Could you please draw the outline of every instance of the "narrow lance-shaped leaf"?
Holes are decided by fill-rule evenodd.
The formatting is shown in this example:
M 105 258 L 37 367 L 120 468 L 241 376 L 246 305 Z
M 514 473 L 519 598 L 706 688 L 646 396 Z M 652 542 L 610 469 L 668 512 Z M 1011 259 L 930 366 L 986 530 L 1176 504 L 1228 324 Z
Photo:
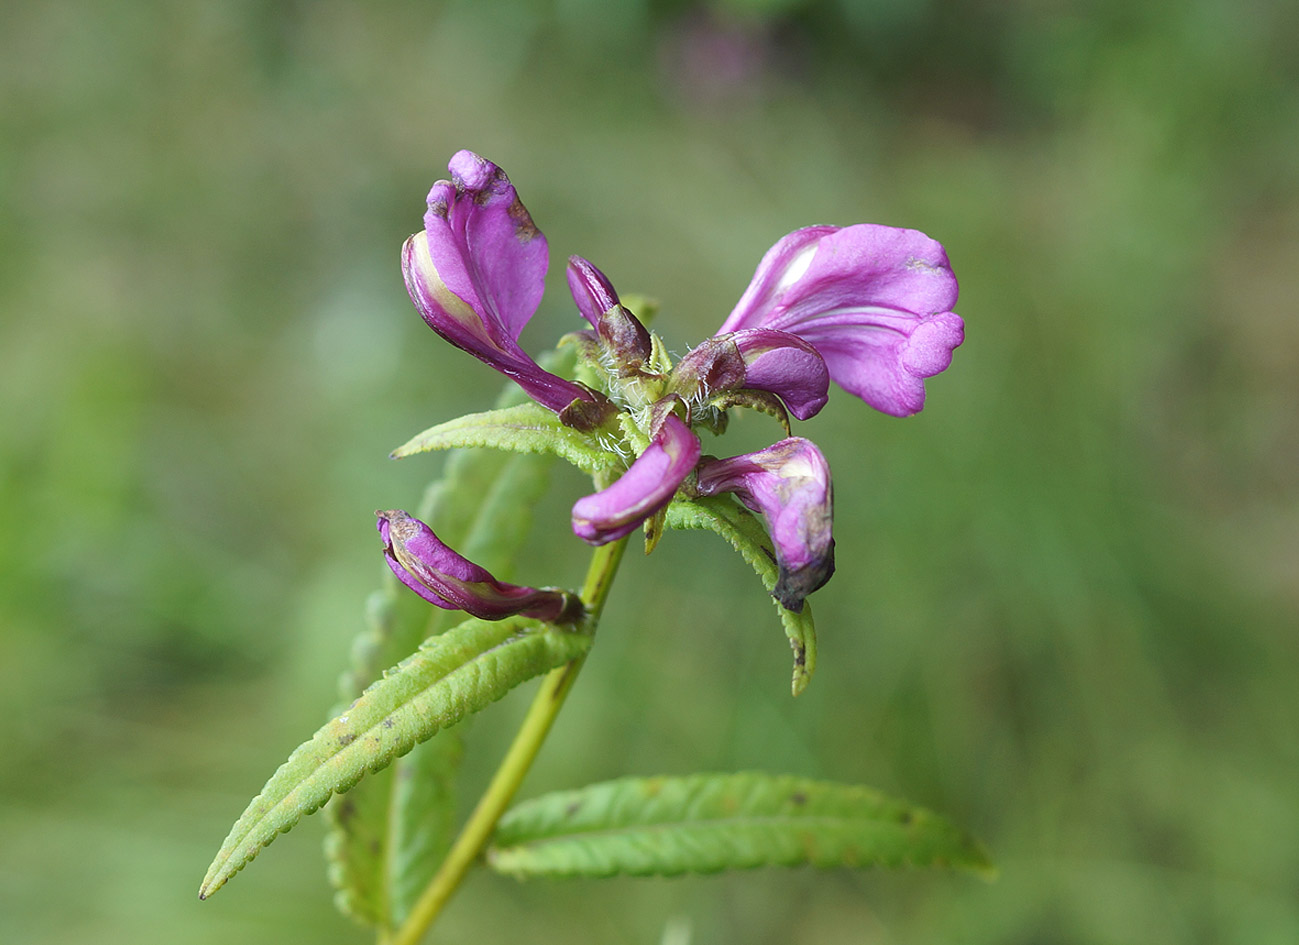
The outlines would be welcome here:
M 520 683 L 581 656 L 590 645 L 589 635 L 522 618 L 491 622 L 470 619 L 444 634 L 429 639 L 418 651 L 368 688 L 346 713 L 328 723 L 290 756 L 239 818 L 216 857 L 200 889 L 200 898 L 210 895 L 284 831 L 321 806 L 333 793 L 347 791 L 368 771 L 380 770 L 418 743 L 473 712 L 479 711 Z
M 673 875 L 770 866 L 863 867 L 957 867 L 992 875 L 993 870 L 981 846 L 940 816 L 863 787 L 757 773 L 622 779 L 551 794 L 515 805 L 500 821 L 487 860 L 496 871 L 520 877 L 606 877 L 618 875 Z
M 325 850 L 338 909 L 357 920 L 388 931 L 400 925 L 436 870 L 454 832 L 454 777 L 463 753 L 464 724 L 460 724 L 419 745 L 385 769 L 366 778 L 345 794 L 333 797 L 323 812 L 328 823 Z M 532 523 L 532 508 L 545 489 L 555 457 L 543 454 L 513 454 L 487 449 L 456 449 L 448 453 L 442 475 L 429 486 L 418 515 L 456 548 L 494 573 L 507 572 Z M 339 682 L 343 707 L 350 703 L 385 670 L 413 651 L 421 641 L 465 619 L 462 613 L 433 607 L 400 585 L 388 568 L 383 568 L 383 588 L 372 596 L 367 609 L 367 627 L 357 639 L 350 669 Z M 527 400 L 521 389 L 510 383 L 497 402 L 506 408 Z M 540 360 L 550 370 L 564 370 L 571 353 L 551 352 Z
M 689 500 L 677 499 L 667 507 L 667 526 L 676 529 L 705 529 L 713 531 L 727 540 L 753 568 L 769 593 L 775 589 L 779 574 L 774 550 L 763 526 L 754 516 L 728 496 L 717 496 Z M 796 697 L 805 689 L 813 674 L 816 663 L 816 639 L 811 607 L 805 602 L 801 614 L 788 610 L 772 597 L 794 653 L 792 692 Z

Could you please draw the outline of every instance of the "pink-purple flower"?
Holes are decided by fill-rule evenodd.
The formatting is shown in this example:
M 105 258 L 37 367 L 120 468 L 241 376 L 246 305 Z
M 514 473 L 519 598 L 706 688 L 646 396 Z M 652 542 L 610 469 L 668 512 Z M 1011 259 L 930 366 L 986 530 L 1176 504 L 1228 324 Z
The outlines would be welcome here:
M 801 611 L 805 597 L 823 585 L 833 572 L 832 489 L 825 457 L 809 440 L 791 436 L 763 450 L 725 459 L 705 458 L 694 425 L 723 431 L 727 409 L 740 404 L 773 413 L 784 423 L 812 418 L 826 404 L 831 380 L 885 414 L 907 416 L 923 409 L 926 379 L 946 369 L 965 332 L 962 319 L 952 311 L 959 290 L 943 246 L 918 231 L 870 224 L 807 227 L 784 236 L 766 253 L 746 291 L 718 331 L 673 364 L 663 345 L 622 303 L 610 279 L 585 258 L 571 256 L 566 273 L 574 304 L 593 330 L 572 333 L 585 369 L 581 383 L 544 371 L 516 341 L 540 303 L 548 262 L 548 246 L 501 168 L 466 150 L 449 162 L 450 180 L 436 183 L 429 195 L 424 231 L 410 238 L 403 252 L 403 267 L 410 296 L 427 323 L 444 338 L 517 381 L 535 401 L 608 450 L 612 467 L 631 461 L 616 481 L 573 504 L 572 527 L 581 539 L 597 545 L 624 538 L 683 492 L 686 498 L 730 494 L 765 521 L 780 571 L 773 594 L 788 610 Z M 567 614 L 572 602 L 564 592 L 506 585 L 446 547 L 419 521 L 394 511 L 379 514 L 386 556 L 397 577 L 433 603 L 483 616 Z
M 547 241 L 531 218 L 505 173 L 499 167 L 464 149 L 449 161 L 450 181 L 437 181 L 428 195 L 424 230 L 408 239 L 403 250 L 403 272 L 410 297 L 428 325 L 450 343 L 470 353 L 517 382 L 537 402 L 558 414 L 575 401 L 595 402 L 597 395 L 584 387 L 543 370 L 516 342 L 541 301 L 549 259 Z
M 796 231 L 779 240 L 765 255 L 739 303 L 721 326 L 720 333 L 761 328 L 791 332 L 817 349 L 835 382 L 885 414 L 908 416 L 922 409 L 925 398 L 924 379 L 944 371 L 964 336 L 963 320 L 952 311 L 959 289 L 943 246 L 919 231 L 861 223 L 850 227 L 814 226 Z

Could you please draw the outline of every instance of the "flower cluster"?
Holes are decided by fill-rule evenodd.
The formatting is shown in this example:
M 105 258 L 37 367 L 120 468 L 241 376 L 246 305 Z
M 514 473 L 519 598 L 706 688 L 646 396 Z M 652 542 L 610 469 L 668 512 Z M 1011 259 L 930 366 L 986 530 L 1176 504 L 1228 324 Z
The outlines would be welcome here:
M 813 442 L 792 435 L 758 452 L 720 459 L 704 455 L 696 426 L 721 431 L 728 407 L 747 406 L 775 414 L 789 432 L 788 414 L 805 421 L 825 406 L 831 381 L 883 413 L 903 417 L 923 409 L 926 378 L 945 370 L 963 337 L 963 322 L 952 310 L 959 289 L 942 246 L 919 231 L 870 224 L 806 227 L 783 237 L 765 254 L 748 288 L 718 331 L 674 364 L 660 342 L 622 302 L 606 275 L 585 259 L 571 256 L 566 276 L 577 308 L 591 328 L 569 336 L 581 354 L 582 383 L 547 372 L 520 347 L 517 338 L 540 304 L 548 262 L 548 246 L 503 170 L 470 151 L 459 151 L 449 163 L 450 181 L 438 181 L 429 193 L 423 231 L 409 238 L 403 250 L 403 270 L 410 297 L 427 324 L 444 339 L 506 375 L 570 429 L 619 441 L 634 458 L 617 479 L 572 506 L 573 531 L 594 546 L 616 540 L 658 517 L 677 494 L 692 498 L 730 493 L 766 522 L 780 576 L 773 593 L 783 606 L 795 612 L 833 573 L 832 490 L 827 462 Z M 389 565 L 402 581 L 435 604 L 494 619 L 518 612 L 547 619 L 573 618 L 571 595 L 504 584 L 444 546 L 425 525 L 399 512 L 382 512 L 379 525 Z

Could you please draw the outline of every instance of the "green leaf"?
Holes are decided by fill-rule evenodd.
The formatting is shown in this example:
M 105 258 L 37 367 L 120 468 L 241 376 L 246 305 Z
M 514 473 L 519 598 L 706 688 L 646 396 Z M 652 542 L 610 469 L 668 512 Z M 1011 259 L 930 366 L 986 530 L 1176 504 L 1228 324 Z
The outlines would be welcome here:
M 727 495 L 688 500 L 676 499 L 667 508 L 667 526 L 676 529 L 707 529 L 715 532 L 727 540 L 754 569 L 768 592 L 774 591 L 779 574 L 773 546 L 762 524 L 748 511 Z M 810 605 L 805 602 L 801 614 L 788 610 L 772 597 L 794 653 L 792 692 L 796 697 L 805 689 L 814 672 L 816 663 L 816 642 L 814 622 Z
M 614 457 L 589 435 L 564 425 L 555 414 L 532 402 L 465 416 L 432 427 L 392 452 L 393 458 L 402 458 L 421 452 L 468 447 L 484 447 L 515 452 L 552 454 L 593 475 L 611 465 Z
M 495 622 L 471 619 L 421 645 L 417 651 L 368 688 L 347 711 L 322 727 L 311 739 L 294 751 L 239 818 L 209 869 L 199 892 L 202 899 L 213 893 L 276 837 L 318 808 L 332 795 L 350 789 L 368 771 L 378 771 L 420 742 L 490 704 L 521 683 L 581 656 L 591 644 L 586 634 L 518 617 Z
M 338 909 L 357 920 L 387 930 L 398 927 L 436 870 L 451 841 L 454 825 L 454 777 L 463 753 L 464 725 L 458 725 L 419 745 L 388 768 L 369 776 L 345 794 L 333 797 L 323 812 L 328 823 L 325 850 Z M 459 449 L 449 452 L 442 476 L 431 484 L 417 513 L 448 543 L 495 574 L 506 574 L 530 527 L 533 507 L 545 490 L 555 457 L 542 454 L 511 454 L 488 449 Z M 383 587 L 369 601 L 367 627 L 354 644 L 352 665 L 340 681 L 341 711 L 383 672 L 416 649 L 421 641 L 465 619 L 462 613 L 435 608 L 401 585 L 385 567 Z M 571 371 L 571 353 L 551 352 L 541 358 L 550 370 Z M 518 385 L 508 384 L 496 405 L 505 408 L 528 400 Z
M 487 857 L 494 870 L 521 878 L 552 877 L 668 876 L 767 866 L 865 867 L 932 866 L 956 867 L 991 874 L 993 870 L 981 846 L 940 816 L 862 787 L 757 772 L 668 778 L 627 778 L 551 794 L 518 804 L 501 819 Z
M 413 748 L 387 768 L 366 778 L 345 794 L 334 796 L 323 810 L 328 826 L 324 844 L 330 879 L 336 890 L 335 901 L 341 912 L 361 922 L 390 930 L 404 919 L 420 889 L 429 881 L 449 843 L 454 829 L 454 777 L 463 753 L 463 726 L 456 726 Z M 462 619 L 465 615 L 432 607 L 392 579 L 371 598 L 370 614 L 372 633 L 358 638 L 353 668 L 339 684 L 345 699 L 362 678 L 377 678 L 381 669 L 363 676 L 369 667 L 391 665 L 417 646 L 400 644 L 414 632 L 418 641 L 424 627 L 440 633 L 447 618 Z M 384 663 L 376 661 L 376 652 L 398 654 Z

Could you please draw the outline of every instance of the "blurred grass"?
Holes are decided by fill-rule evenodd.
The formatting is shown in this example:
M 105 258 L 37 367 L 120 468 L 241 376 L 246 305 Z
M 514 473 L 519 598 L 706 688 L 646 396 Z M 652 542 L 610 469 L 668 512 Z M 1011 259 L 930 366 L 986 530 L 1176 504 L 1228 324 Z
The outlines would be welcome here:
M 905 4 L 891 1 L 682 3 L 208 4 L 136 2 L 102 5 L 10 3 L 0 48 L 0 706 L 6 719 L 0 791 L 0 940 L 30 942 L 366 940 L 331 910 L 313 822 L 302 825 L 210 904 L 193 898 L 204 866 L 244 801 L 325 712 L 377 570 L 371 510 L 415 503 L 437 460 L 387 463 L 386 451 L 430 423 L 489 403 L 496 377 L 427 333 L 406 300 L 395 260 L 449 154 L 470 146 L 506 167 L 553 246 L 552 290 L 524 340 L 536 351 L 573 325 L 558 262 L 571 252 L 591 257 L 625 290 L 655 293 L 665 305 L 657 326 L 678 353 L 718 326 L 771 241 L 801 224 L 870 221 L 921 228 L 945 242 L 962 285 L 968 340 L 916 419 L 892 422 L 841 396 L 801 431 L 821 442 L 837 474 L 839 575 L 815 598 L 824 662 L 805 697 L 787 698 L 788 648 L 752 576 L 706 535 L 673 535 L 649 561 L 629 560 L 585 678 L 526 792 L 618 775 L 757 767 L 873 784 L 943 811 L 978 832 L 1003 867 L 996 885 L 941 874 L 825 875 L 796 871 L 679 881 L 525 885 L 479 876 L 451 909 L 440 940 L 511 941 L 657 941 L 668 923 L 704 942 L 1293 942 L 1299 938 L 1299 813 L 1294 802 L 1299 708 L 1299 326 L 1293 299 L 1299 263 L 1299 16 L 1284 3 Z M 565 520 L 582 480 L 559 475 L 517 580 L 572 584 L 584 557 Z M 520 708 L 510 699 L 476 724 L 469 777 L 488 772 Z M 758 446 L 773 434 L 763 418 L 739 418 L 727 450 Z

